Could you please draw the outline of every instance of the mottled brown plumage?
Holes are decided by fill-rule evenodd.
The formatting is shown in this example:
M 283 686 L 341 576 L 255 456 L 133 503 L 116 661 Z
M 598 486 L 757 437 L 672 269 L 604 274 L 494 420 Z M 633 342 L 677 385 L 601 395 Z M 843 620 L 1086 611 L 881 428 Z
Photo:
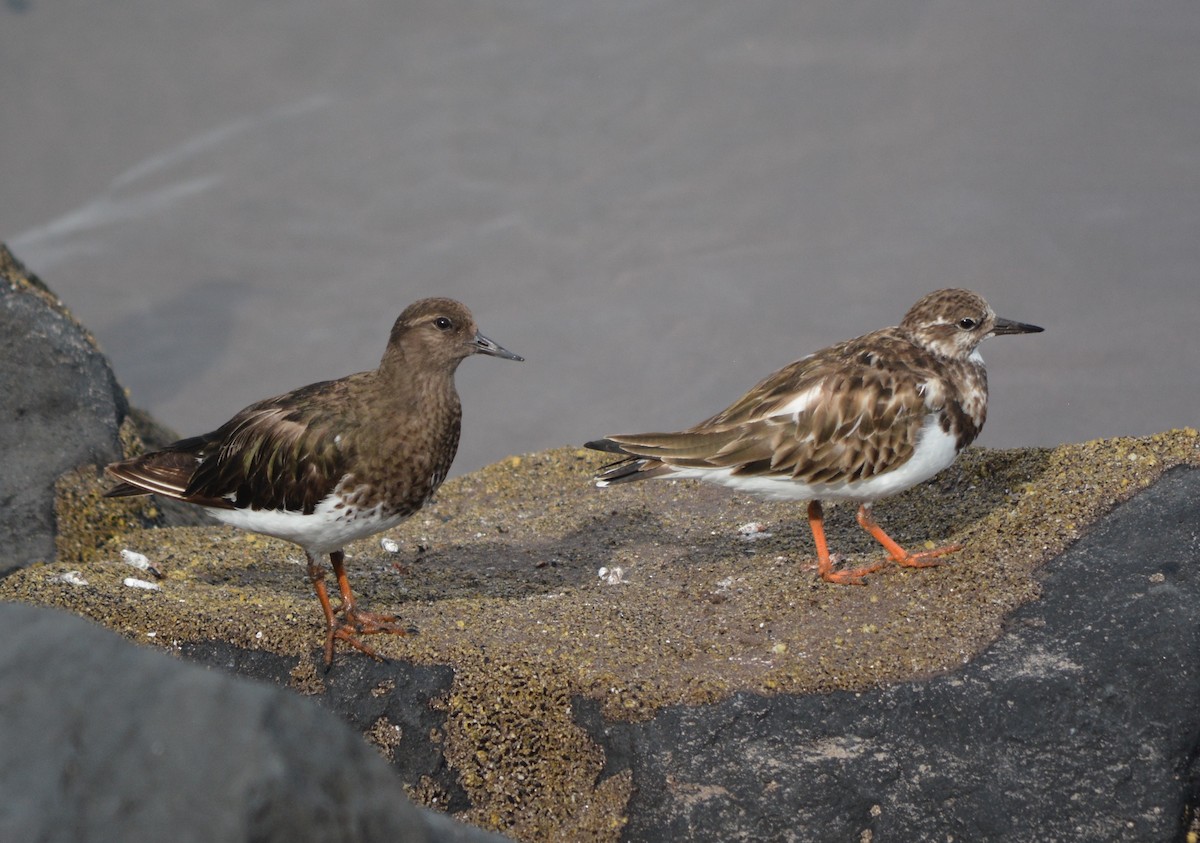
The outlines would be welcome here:
M 976 347 L 990 335 L 1042 331 L 1038 327 L 996 317 L 983 298 L 967 290 L 949 289 L 928 294 L 910 309 L 901 323 L 821 350 L 774 372 L 725 410 L 682 432 L 616 435 L 588 443 L 588 447 L 628 455 L 597 475 L 600 485 L 657 477 L 693 477 L 768 496 L 812 501 L 808 512 L 817 543 L 820 576 L 834 582 L 858 582 L 872 567 L 855 571 L 833 571 L 824 540 L 819 499 L 848 499 L 860 502 L 859 520 L 902 565 L 922 565 L 921 560 L 948 550 L 908 555 L 871 520 L 870 503 L 921 482 L 950 464 L 958 453 L 978 436 L 987 417 L 987 377 Z
M 433 298 L 414 302 L 396 321 L 378 369 L 311 385 L 248 406 L 214 432 L 178 441 L 162 450 L 112 464 L 106 470 L 122 482 L 107 493 L 108 497 L 156 493 L 201 506 L 220 521 L 294 542 L 306 550 L 310 574 L 327 619 L 326 662 L 330 662 L 337 637 L 374 656 L 356 635 L 375 632 L 404 633 L 393 618 L 357 611 L 344 573 L 342 547 L 348 542 L 385 530 L 421 508 L 443 481 L 456 454 L 462 410 L 453 377 L 460 361 L 477 352 L 515 360 L 522 360 L 480 334 L 467 307 L 451 299 Z M 329 552 L 342 596 L 342 621 L 335 623 L 318 557 Z

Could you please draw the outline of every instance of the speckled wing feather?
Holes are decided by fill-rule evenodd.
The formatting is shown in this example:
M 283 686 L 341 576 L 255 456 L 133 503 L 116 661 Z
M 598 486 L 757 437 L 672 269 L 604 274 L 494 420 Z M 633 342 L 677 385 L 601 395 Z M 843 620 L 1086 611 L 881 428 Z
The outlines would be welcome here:
M 926 393 L 916 387 L 919 382 L 937 377 L 936 361 L 889 328 L 827 349 L 783 368 L 767 378 L 723 412 L 683 432 L 609 436 L 608 440 L 633 459 L 612 465 L 600 478 L 609 482 L 637 479 L 678 468 L 729 468 L 735 475 L 788 477 L 811 484 L 868 479 L 902 464 L 913 452 L 917 435 L 930 412 L 938 408 L 942 392 Z
M 347 407 L 311 401 L 315 396 L 341 391 L 344 380 L 317 383 L 297 391 L 250 405 L 215 432 L 177 442 L 160 451 L 109 466 L 109 473 L 125 482 L 107 493 L 114 497 L 152 492 L 199 505 L 221 508 L 283 509 L 311 513 L 345 475 L 352 428 L 344 414 L 338 420 L 336 436 L 334 420 L 326 417 L 336 409 L 344 413 Z
M 349 408 L 335 401 L 331 404 L 311 400 L 315 397 L 343 391 L 345 381 L 316 383 L 278 399 L 269 399 L 246 408 L 215 432 L 185 491 L 185 499 L 229 499 L 235 507 L 313 512 L 319 502 L 329 494 L 346 474 L 347 459 L 355 426 L 345 414 Z M 337 419 L 332 418 L 334 410 L 341 413 Z

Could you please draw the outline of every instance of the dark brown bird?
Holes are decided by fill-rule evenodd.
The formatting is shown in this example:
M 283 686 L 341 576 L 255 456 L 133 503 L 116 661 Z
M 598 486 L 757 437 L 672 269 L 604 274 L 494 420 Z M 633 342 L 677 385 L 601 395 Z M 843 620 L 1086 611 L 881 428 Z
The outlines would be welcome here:
M 961 549 L 956 545 L 910 554 L 886 534 L 873 518 L 871 504 L 931 478 L 952 463 L 959 452 L 976 438 L 985 423 L 988 397 L 986 372 L 977 346 L 995 335 L 1040 332 L 1043 328 L 998 317 L 982 297 L 968 290 L 946 288 L 922 297 L 899 324 L 820 350 L 773 373 L 722 412 L 682 432 L 617 435 L 587 443 L 587 447 L 628 457 L 604 468 L 597 478 L 598 486 L 656 477 L 695 478 L 771 498 L 809 500 L 808 515 L 817 550 L 819 577 L 834 583 L 861 583 L 864 575 L 879 569 L 884 562 L 852 570 L 834 570 L 824 534 L 821 500 L 851 500 L 859 503 L 858 520 L 898 564 L 915 567 L 935 566 L 934 558 Z
M 347 543 L 389 529 L 420 509 L 445 479 L 456 452 L 460 434 L 461 404 L 453 381 L 458 364 L 476 352 L 518 361 L 524 360 L 480 334 L 470 311 L 461 303 L 447 298 L 428 298 L 408 306 L 396 320 L 379 368 L 335 380 L 320 382 L 248 406 L 214 432 L 178 441 L 161 450 L 108 465 L 107 472 L 122 482 L 105 494 L 110 497 L 157 494 L 197 505 L 221 522 L 295 543 L 305 551 L 310 577 L 326 619 L 325 662 L 330 665 L 338 638 L 372 657 L 378 655 L 357 636 L 384 633 L 403 635 L 409 630 L 393 616 L 370 613 L 357 607 L 345 573 L 343 548 Z M 328 552 L 342 601 L 336 613 L 328 597 L 321 557 Z

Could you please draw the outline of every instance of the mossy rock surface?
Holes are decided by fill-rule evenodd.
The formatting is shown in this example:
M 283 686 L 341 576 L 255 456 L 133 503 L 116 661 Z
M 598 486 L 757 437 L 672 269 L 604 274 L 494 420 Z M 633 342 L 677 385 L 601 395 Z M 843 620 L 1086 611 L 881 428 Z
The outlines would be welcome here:
M 512 458 L 447 483 L 434 503 L 387 536 L 400 546 L 390 553 L 377 537 L 347 548 L 351 584 L 367 607 L 395 612 L 420 630 L 416 636 L 371 639 L 382 655 L 402 663 L 452 668 L 452 685 L 432 703 L 445 719 L 437 742 L 468 801 L 464 819 L 527 840 L 618 838 L 632 785 L 628 774 L 604 775 L 605 755 L 575 720 L 575 701 L 586 697 L 610 721 L 645 721 L 667 706 L 717 703 L 739 692 L 769 695 L 866 690 L 954 670 L 997 639 L 1010 612 L 1039 595 L 1038 569 L 1114 506 L 1156 481 L 1170 466 L 1200 464 L 1200 436 L 1190 428 L 1137 439 L 1114 439 L 1048 449 L 969 450 L 932 482 L 876 506 L 879 523 L 910 550 L 955 541 L 965 548 L 934 569 L 884 568 L 859 588 L 818 582 L 811 540 L 802 505 L 761 501 L 693 482 L 652 481 L 599 491 L 588 482 L 604 456 L 569 448 Z M 289 684 L 302 692 L 321 693 L 367 657 L 339 649 L 330 675 L 320 669 L 321 618 L 298 547 L 221 527 L 143 529 L 139 516 L 114 515 L 115 502 L 99 498 L 102 481 L 83 471 L 59 488 L 64 514 L 58 561 L 22 570 L 0 583 L 0 598 L 56 606 L 99 621 L 140 643 L 177 650 L 211 641 L 290 660 Z M 828 509 L 829 544 L 844 565 L 861 565 L 883 552 L 854 522 L 852 506 Z M 144 554 L 164 576 L 160 581 L 122 561 L 123 548 Z M 427 781 L 410 783 L 418 798 L 446 793 Z M 388 729 L 365 730 L 388 752 Z M 154 582 L 154 591 L 125 584 L 129 576 Z M 104 523 L 107 539 L 81 525 Z

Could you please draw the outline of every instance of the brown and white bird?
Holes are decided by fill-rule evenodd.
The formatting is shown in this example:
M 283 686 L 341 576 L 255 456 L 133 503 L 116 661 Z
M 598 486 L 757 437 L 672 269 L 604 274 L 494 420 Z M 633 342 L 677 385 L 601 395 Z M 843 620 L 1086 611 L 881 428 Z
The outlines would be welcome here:
M 901 323 L 818 351 L 771 374 L 724 411 L 682 432 L 613 435 L 586 444 L 588 448 L 621 454 L 627 457 L 604 468 L 596 477 L 599 486 L 658 477 L 694 478 L 770 498 L 809 501 L 808 515 L 817 551 L 819 576 L 829 582 L 858 584 L 887 562 L 849 570 L 834 570 L 824 534 L 822 500 L 850 500 L 859 503 L 857 519 L 899 565 L 922 567 L 938 564 L 935 558 L 962 548 L 956 544 L 911 554 L 890 538 L 872 517 L 872 504 L 929 479 L 952 463 L 959 452 L 977 437 L 986 419 L 988 393 L 986 372 L 977 346 L 990 336 L 1040 332 L 1040 327 L 998 317 L 980 295 L 963 289 L 945 289 L 925 295 L 908 311 Z
M 220 522 L 296 543 L 305 551 L 310 579 L 322 606 L 327 628 L 324 650 L 325 664 L 331 665 L 335 641 L 339 639 L 373 657 L 377 654 L 357 636 L 376 633 L 404 634 L 409 630 L 393 616 L 367 612 L 357 607 L 345 573 L 343 546 L 395 526 L 427 503 L 446 476 L 456 452 L 460 434 L 461 406 L 453 378 L 458 366 L 466 357 L 479 353 L 519 361 L 523 359 L 481 335 L 468 308 L 448 298 L 428 298 L 408 306 L 395 322 L 379 368 L 311 385 L 248 406 L 214 432 L 177 441 L 164 449 L 108 465 L 107 472 L 122 482 L 105 494 L 110 497 L 156 494 L 201 506 Z M 342 601 L 336 613 L 331 605 L 320 558 L 328 553 Z

